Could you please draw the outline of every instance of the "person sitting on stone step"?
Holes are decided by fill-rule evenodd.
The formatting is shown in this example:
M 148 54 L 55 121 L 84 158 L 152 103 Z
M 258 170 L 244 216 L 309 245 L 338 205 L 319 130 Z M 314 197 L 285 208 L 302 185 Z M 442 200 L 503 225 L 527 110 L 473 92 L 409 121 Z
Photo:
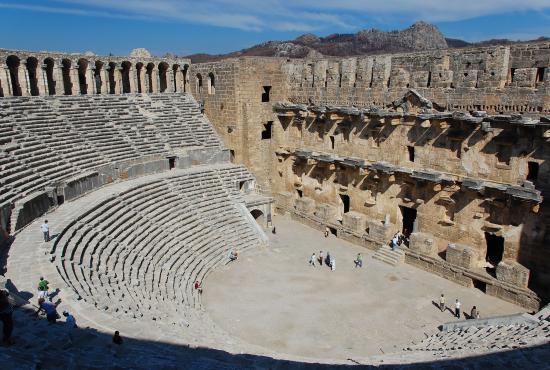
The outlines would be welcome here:
M 46 302 L 44 298 L 39 298 L 38 303 L 39 308 L 38 309 L 36 313 L 37 314 L 38 314 L 42 311 L 46 312 L 46 317 L 49 323 L 50 323 L 54 324 L 58 318 L 60 318 L 59 314 L 57 312 L 57 304 L 52 303 L 50 302 Z

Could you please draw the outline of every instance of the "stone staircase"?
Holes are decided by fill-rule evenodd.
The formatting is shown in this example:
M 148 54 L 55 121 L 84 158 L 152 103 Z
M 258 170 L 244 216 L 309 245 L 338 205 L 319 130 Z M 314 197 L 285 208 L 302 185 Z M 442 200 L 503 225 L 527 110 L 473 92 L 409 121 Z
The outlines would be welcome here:
M 387 245 L 383 245 L 376 251 L 372 258 L 386 263 L 394 267 L 400 265 L 404 263 L 405 255 L 404 250 L 398 248 L 394 251 Z

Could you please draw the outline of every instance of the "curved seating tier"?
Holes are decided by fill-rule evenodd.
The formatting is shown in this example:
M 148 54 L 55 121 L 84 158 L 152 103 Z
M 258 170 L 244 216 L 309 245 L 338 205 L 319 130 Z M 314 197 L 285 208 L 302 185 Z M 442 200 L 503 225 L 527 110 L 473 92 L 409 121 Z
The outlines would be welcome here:
M 497 324 L 483 323 L 479 325 L 473 324 L 469 326 L 447 331 L 441 331 L 436 334 L 429 336 L 419 343 L 407 348 L 407 351 L 428 352 L 439 358 L 444 357 L 464 355 L 470 355 L 474 352 L 486 353 L 501 350 L 507 350 L 547 344 L 550 340 L 550 322 L 547 314 L 543 316 L 537 316 L 537 320 L 530 322 L 507 324 Z
M 144 94 L 43 97 L 28 97 L 2 98 L 0 104 L 0 207 L 32 192 L 92 169 L 111 163 L 153 155 L 165 156 L 179 148 L 209 148 L 222 149 L 223 145 L 212 126 L 202 114 L 196 101 L 188 94 L 167 94 L 148 95 Z
M 193 285 L 196 280 L 202 281 L 214 267 L 227 262 L 230 249 L 241 251 L 259 245 L 261 241 L 254 228 L 238 207 L 243 207 L 234 200 L 238 183 L 251 177 L 243 166 L 223 165 L 195 167 L 181 174 L 151 181 L 127 191 L 112 196 L 79 216 L 57 238 L 52 251 L 57 270 L 67 285 L 71 287 L 79 298 L 94 305 L 99 309 L 134 317 L 167 318 L 185 316 L 189 309 L 200 308 L 200 298 Z

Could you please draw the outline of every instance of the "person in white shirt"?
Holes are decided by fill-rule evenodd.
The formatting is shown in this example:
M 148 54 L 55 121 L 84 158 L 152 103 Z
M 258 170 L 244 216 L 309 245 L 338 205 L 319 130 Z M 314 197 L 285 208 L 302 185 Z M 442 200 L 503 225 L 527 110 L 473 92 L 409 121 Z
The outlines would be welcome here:
M 331 255 L 330 264 L 331 270 L 334 271 L 335 269 L 335 258 L 332 256 Z
M 456 318 L 460 319 L 460 312 L 461 304 L 458 299 L 456 299 L 455 304 L 455 314 Z
M 315 264 L 316 256 L 314 252 L 310 258 L 309 264 L 314 267 L 315 267 Z
M 41 230 L 43 234 L 45 243 L 46 241 L 47 243 L 50 239 L 49 229 L 48 220 L 45 220 L 43 224 L 41 226 Z
M 398 244 L 398 238 L 397 233 L 392 240 L 391 245 L 392 243 L 391 247 L 393 251 L 394 250 L 397 248 Z

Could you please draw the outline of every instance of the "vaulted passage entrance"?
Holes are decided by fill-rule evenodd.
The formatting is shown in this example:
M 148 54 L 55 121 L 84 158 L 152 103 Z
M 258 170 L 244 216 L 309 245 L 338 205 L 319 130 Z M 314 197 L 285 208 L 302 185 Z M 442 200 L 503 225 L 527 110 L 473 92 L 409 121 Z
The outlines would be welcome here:
M 487 267 L 487 271 L 490 273 L 494 273 L 497 265 L 502 261 L 504 249 L 504 238 L 496 235 L 492 233 L 485 232 L 486 245 L 487 249 L 486 254 L 486 261 L 490 263 L 494 268 Z
M 265 224 L 265 218 L 263 212 L 257 209 L 250 211 L 251 214 L 259 225 L 263 227 Z
M 349 212 L 350 208 L 350 200 L 349 196 L 344 194 L 340 194 L 340 198 L 342 202 L 343 206 L 343 213 L 345 213 Z
M 416 219 L 417 215 L 417 210 L 413 208 L 403 206 L 399 206 L 402 214 L 403 222 L 402 233 L 407 236 L 411 233 L 413 232 Z

